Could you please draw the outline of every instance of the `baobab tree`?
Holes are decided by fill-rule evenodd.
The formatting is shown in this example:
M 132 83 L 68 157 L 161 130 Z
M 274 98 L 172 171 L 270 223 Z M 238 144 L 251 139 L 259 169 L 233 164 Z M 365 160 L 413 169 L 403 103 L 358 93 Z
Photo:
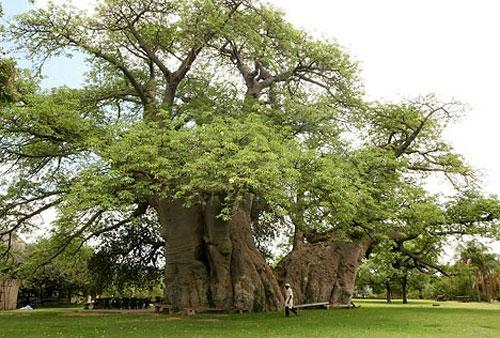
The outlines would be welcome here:
M 70 242 L 82 242 L 155 216 L 166 244 L 166 301 L 176 309 L 214 307 L 230 310 L 258 311 L 278 309 L 283 301 L 278 281 L 295 281 L 299 300 L 323 299 L 342 304 L 349 303 L 358 262 L 368 248 L 384 236 L 400 236 L 406 226 L 393 214 L 401 205 L 401 196 L 411 196 L 411 187 L 422 183 L 408 178 L 411 172 L 423 173 L 433 171 L 469 176 L 470 170 L 439 137 L 445 123 L 452 118 L 454 105 L 439 104 L 430 98 L 399 105 L 366 104 L 363 100 L 355 62 L 336 44 L 314 38 L 290 25 L 279 11 L 252 0 L 205 0 L 174 1 L 100 0 L 92 15 L 70 7 L 51 6 L 21 15 L 10 29 L 10 37 L 37 64 L 55 55 L 77 52 L 86 54 L 90 69 L 84 89 L 59 88 L 47 93 L 32 89 L 2 110 L 1 147 L 3 166 L 10 172 L 2 199 L 2 235 L 29 228 L 33 218 L 49 209 L 58 210 L 52 237 L 54 247 L 47 260 L 60 253 Z M 254 237 L 257 224 L 277 232 L 290 225 L 294 228 L 294 249 L 278 266 L 278 279 L 257 248 Z M 460 224 L 447 221 L 447 207 L 441 207 L 439 226 L 452 230 Z M 475 219 L 495 222 L 497 213 L 480 214 Z M 484 227 L 474 223 L 463 231 L 476 232 Z M 492 206 L 494 201 L 480 197 L 475 202 Z M 353 134 L 364 140 L 360 146 L 351 142 Z

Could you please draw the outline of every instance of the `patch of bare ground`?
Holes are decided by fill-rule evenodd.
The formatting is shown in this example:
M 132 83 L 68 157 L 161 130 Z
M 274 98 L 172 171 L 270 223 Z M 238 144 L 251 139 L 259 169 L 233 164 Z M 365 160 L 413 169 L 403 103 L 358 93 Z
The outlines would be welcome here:
M 0 312 L 0 315 L 3 316 L 20 317 L 28 316 L 31 314 L 28 312 L 21 312 L 7 311 L 5 312 Z
M 137 323 L 150 322 L 169 321 L 175 321 L 183 319 L 179 317 L 163 316 L 156 316 L 156 318 L 146 319 L 130 319 L 117 321 L 117 323 Z
M 158 315 L 151 308 L 146 310 L 82 310 L 69 312 L 65 312 L 60 315 L 65 316 L 73 316 L 77 317 L 94 316 L 99 316 L 109 314 L 107 315 L 115 314 L 113 315 L 120 314 L 129 314 L 145 316 L 152 315 Z

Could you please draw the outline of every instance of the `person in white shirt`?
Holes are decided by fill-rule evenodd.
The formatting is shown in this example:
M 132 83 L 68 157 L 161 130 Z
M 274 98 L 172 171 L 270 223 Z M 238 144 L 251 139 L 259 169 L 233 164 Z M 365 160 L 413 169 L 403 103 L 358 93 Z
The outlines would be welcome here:
M 290 310 L 291 311 L 296 315 L 298 315 L 298 312 L 296 308 L 294 308 L 293 303 L 293 292 L 291 288 L 289 283 L 286 283 L 285 286 L 285 314 L 288 318 L 289 314 Z

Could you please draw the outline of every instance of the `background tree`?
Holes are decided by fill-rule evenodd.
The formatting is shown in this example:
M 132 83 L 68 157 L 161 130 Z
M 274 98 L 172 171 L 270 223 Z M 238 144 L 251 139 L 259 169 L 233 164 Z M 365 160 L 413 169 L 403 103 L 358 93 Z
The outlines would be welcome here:
M 392 303 L 394 290 L 394 281 L 399 280 L 399 271 L 395 270 L 390 263 L 388 265 L 376 255 L 371 255 L 371 259 L 365 259 L 358 269 L 356 279 L 356 287 L 359 293 L 363 293 L 363 289 L 371 289 L 376 296 L 385 297 L 387 303 Z
M 93 295 L 104 293 L 102 292 L 127 295 L 127 291 L 134 293 L 150 293 L 162 283 L 164 264 L 164 249 L 165 245 L 159 233 L 158 223 L 153 219 L 143 218 L 140 223 L 133 226 L 123 227 L 101 235 L 99 247 L 89 260 L 88 265 L 94 283 Z
M 481 299 L 480 294 L 475 286 L 475 281 L 476 275 L 471 266 L 469 266 L 460 262 L 458 262 L 449 267 L 450 272 L 448 277 L 439 278 L 434 284 L 434 295 L 436 299 L 441 299 L 445 300 L 454 299 L 459 299 L 456 297 L 464 297 L 471 300 L 480 301 Z
M 475 278 L 474 285 L 482 295 L 486 301 L 491 302 L 498 291 L 498 273 L 500 265 L 500 260 L 498 255 L 489 252 L 487 247 L 479 242 L 475 241 L 470 241 L 460 247 L 458 252 L 461 263 L 465 264 L 471 267 L 475 270 Z
M 93 253 L 93 249 L 87 245 L 80 248 L 73 246 L 44 266 L 40 267 L 39 260 L 44 258 L 42 253 L 50 246 L 49 240 L 43 239 L 34 244 L 30 244 L 27 249 L 29 253 L 26 260 L 20 268 L 20 273 L 22 277 L 21 298 L 20 305 L 29 305 L 68 304 L 83 299 L 93 291 L 95 282 L 90 272 L 88 265 Z
M 447 235 L 477 233 L 494 236 L 499 212 L 497 200 L 467 190 L 467 180 L 473 180 L 472 171 L 462 160 L 441 138 L 442 128 L 459 113 L 456 104 L 439 104 L 432 96 L 400 105 L 380 105 L 368 106 L 357 122 L 363 122 L 364 129 L 360 131 L 366 142 L 361 148 L 350 152 L 344 151 L 343 167 L 337 163 L 331 167 L 343 173 L 333 171 L 317 180 L 314 175 L 322 175 L 327 171 L 314 168 L 302 171 L 312 175 L 304 179 L 309 188 L 303 188 L 304 196 L 294 207 L 301 209 L 294 215 L 300 215 L 301 219 L 295 221 L 296 227 L 295 232 L 298 243 L 277 269 L 281 280 L 291 278 L 303 293 L 298 295 L 299 301 L 323 301 L 327 299 L 332 303 L 348 304 L 352 295 L 356 271 L 361 259 L 376 246 L 389 241 L 397 252 L 401 251 L 407 262 L 421 269 L 440 270 L 434 263 Z M 440 173 L 449 178 L 459 193 L 444 203 L 424 191 L 422 187 L 429 173 Z M 311 191 L 311 182 L 318 182 L 317 190 Z
M 394 298 L 400 298 L 404 299 L 402 280 L 403 273 L 393 267 L 391 263 L 380 262 L 376 257 L 370 256 L 370 258 L 363 261 L 358 270 L 356 281 L 356 296 L 366 297 L 385 298 L 388 303 L 392 303 Z M 436 298 L 436 295 L 443 295 L 444 291 L 439 292 L 435 285 L 441 285 L 441 279 L 445 279 L 441 276 L 421 272 L 415 269 L 407 271 L 407 284 L 406 289 L 408 297 L 416 299 L 431 299 Z

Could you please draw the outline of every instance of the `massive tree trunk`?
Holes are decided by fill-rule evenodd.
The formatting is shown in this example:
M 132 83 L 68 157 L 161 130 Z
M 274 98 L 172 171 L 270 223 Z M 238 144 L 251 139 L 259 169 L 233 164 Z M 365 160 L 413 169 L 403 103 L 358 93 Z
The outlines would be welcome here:
M 222 209 L 219 196 L 214 195 L 209 197 L 202 203 L 187 207 L 179 200 L 160 200 L 156 207 L 162 227 L 162 235 L 166 242 L 166 269 L 165 274 L 166 292 L 165 296 L 167 303 L 179 310 L 186 308 L 215 308 L 227 310 L 250 311 L 265 311 L 278 309 L 284 301 L 275 277 L 272 271 L 256 248 L 252 234 L 251 210 L 253 197 L 248 194 L 244 200 L 233 207 L 231 221 L 225 221 L 218 217 Z
M 16 309 L 17 303 L 18 294 L 20 285 L 20 281 L 15 279 L 0 279 L 0 310 L 11 310 Z
M 298 304 L 303 303 L 328 302 L 335 305 L 351 305 L 357 270 L 361 261 L 364 256 L 369 245 L 367 240 L 359 239 L 347 242 L 341 242 L 321 241 L 317 243 L 302 243 L 295 245 L 293 250 L 280 262 L 276 270 L 279 284 L 290 283 L 294 291 L 294 299 Z

